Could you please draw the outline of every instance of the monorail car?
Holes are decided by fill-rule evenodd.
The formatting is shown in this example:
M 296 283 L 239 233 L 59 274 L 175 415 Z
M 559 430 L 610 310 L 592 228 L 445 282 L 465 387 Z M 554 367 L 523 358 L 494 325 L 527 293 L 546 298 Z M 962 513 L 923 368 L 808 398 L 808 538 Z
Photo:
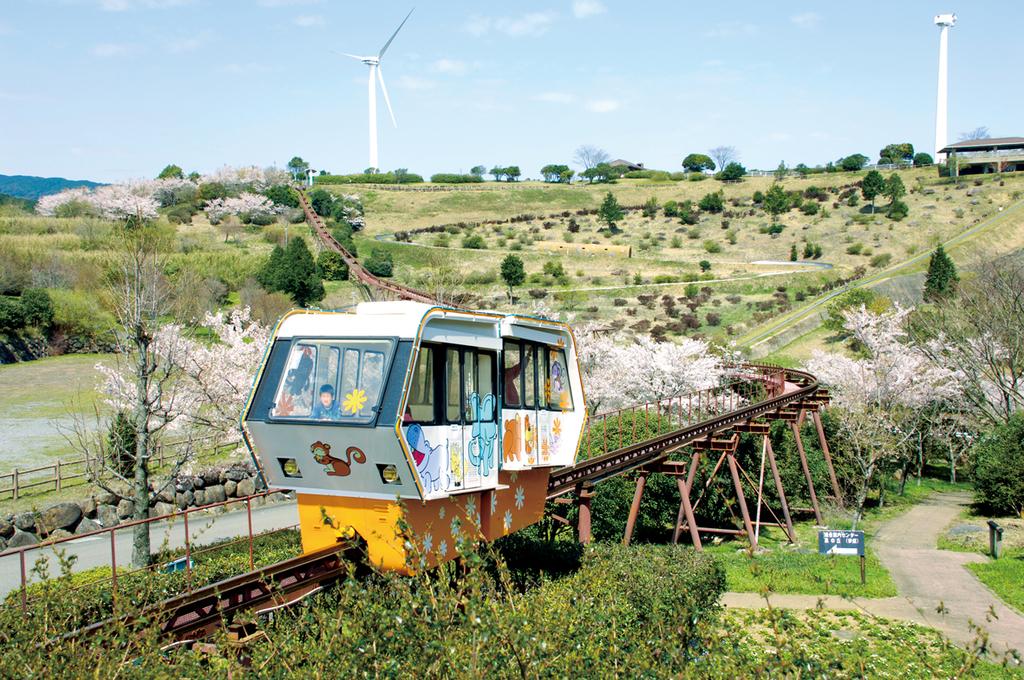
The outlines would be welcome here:
M 401 571 L 454 558 L 459 538 L 495 539 L 538 521 L 543 513 L 550 469 L 573 464 L 587 413 L 573 335 L 568 325 L 526 316 L 449 309 L 415 302 L 374 302 L 357 305 L 354 312 L 292 311 L 279 321 L 242 418 L 247 446 L 270 487 L 296 489 L 304 552 L 320 549 L 354 533 L 365 540 L 370 561 L 385 569 Z M 414 549 L 397 530 L 403 507 L 408 528 L 417 541 Z

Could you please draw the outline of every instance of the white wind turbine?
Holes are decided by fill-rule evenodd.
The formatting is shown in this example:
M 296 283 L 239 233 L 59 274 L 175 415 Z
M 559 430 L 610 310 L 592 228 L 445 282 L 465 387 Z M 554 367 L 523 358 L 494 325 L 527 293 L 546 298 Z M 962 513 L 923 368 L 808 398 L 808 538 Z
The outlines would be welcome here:
M 368 92 L 369 106 L 369 167 L 379 170 L 378 154 L 376 99 L 376 87 L 375 80 L 378 81 L 393 124 L 397 129 L 397 123 L 390 102 L 380 66 L 381 59 L 390 45 L 413 12 L 414 7 L 375 56 L 361 56 L 345 53 L 337 53 L 357 60 L 369 66 Z

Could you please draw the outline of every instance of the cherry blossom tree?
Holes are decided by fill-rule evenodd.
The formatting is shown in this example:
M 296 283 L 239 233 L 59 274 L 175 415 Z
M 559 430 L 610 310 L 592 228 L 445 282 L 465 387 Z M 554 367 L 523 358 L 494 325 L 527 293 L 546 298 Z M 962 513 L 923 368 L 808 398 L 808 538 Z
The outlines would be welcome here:
M 650 402 L 717 386 L 726 369 L 721 359 L 713 354 L 705 341 L 685 338 L 678 342 L 657 342 L 646 335 L 627 342 L 622 338 L 611 335 L 591 326 L 577 329 L 576 336 L 585 389 L 590 408 L 595 412 L 600 409 L 607 410 Z
M 271 200 L 262 195 L 249 192 L 243 192 L 237 197 L 216 198 L 209 201 L 205 204 L 204 209 L 209 220 L 215 224 L 230 216 L 237 216 L 248 222 L 257 217 L 267 217 L 277 214 L 278 208 Z
M 233 167 L 225 165 L 212 173 L 201 178 L 201 183 L 218 182 L 233 191 L 247 190 L 258 192 L 263 191 L 272 186 L 289 183 L 291 178 L 288 172 L 273 167 L 267 168 L 261 168 L 254 166 Z
M 90 189 L 79 188 L 66 190 L 54 195 L 42 197 L 37 203 L 36 209 L 39 214 L 50 216 L 55 215 L 59 207 L 75 202 L 83 203 L 92 207 L 101 217 L 116 220 L 139 219 L 143 220 L 157 218 L 159 202 L 154 196 L 155 181 L 142 181 L 122 184 L 105 185 Z
M 898 460 L 925 420 L 930 406 L 940 402 L 959 400 L 961 393 L 958 376 L 955 372 L 935 364 L 916 346 L 909 341 L 905 328 L 910 311 L 896 306 L 892 312 L 874 313 L 862 307 L 844 312 L 845 326 L 863 355 L 857 358 L 835 353 L 816 352 L 806 368 L 831 389 L 834 405 L 839 411 L 840 435 L 846 446 L 846 453 L 858 472 L 855 500 L 858 520 L 862 514 L 868 491 L 880 470 Z

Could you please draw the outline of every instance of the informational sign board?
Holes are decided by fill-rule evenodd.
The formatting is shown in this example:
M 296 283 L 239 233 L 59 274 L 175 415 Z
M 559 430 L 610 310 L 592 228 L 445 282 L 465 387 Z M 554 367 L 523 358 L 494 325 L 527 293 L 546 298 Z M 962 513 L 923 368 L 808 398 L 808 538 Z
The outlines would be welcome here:
M 819 531 L 818 542 L 819 554 L 828 555 L 839 555 L 864 556 L 864 532 L 855 530 L 837 530 L 827 529 Z

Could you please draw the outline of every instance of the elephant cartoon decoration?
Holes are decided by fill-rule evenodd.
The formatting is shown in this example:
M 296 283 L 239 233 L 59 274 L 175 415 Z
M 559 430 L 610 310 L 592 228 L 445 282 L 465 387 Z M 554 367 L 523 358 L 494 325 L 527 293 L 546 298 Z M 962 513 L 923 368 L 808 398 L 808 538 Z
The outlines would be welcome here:
M 442 445 L 431 446 L 419 424 L 413 424 L 408 429 L 406 435 L 416 467 L 422 481 L 424 490 L 428 493 L 436 491 L 447 485 L 442 483 L 442 473 L 441 469 L 442 457 L 441 453 Z
M 481 399 L 478 393 L 471 393 L 470 398 L 471 414 L 473 418 L 469 451 L 470 462 L 478 468 L 482 476 L 487 477 L 495 463 L 495 452 L 494 448 L 498 426 L 494 419 L 495 396 L 489 393 Z

